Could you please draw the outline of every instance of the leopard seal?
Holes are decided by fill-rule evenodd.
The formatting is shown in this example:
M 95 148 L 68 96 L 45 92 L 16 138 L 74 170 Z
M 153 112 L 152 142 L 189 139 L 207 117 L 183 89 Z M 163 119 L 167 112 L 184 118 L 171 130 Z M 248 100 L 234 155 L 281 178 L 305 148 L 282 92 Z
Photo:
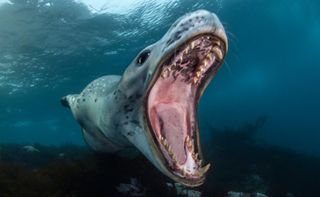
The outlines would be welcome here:
M 92 82 L 79 94 L 71 94 L 61 98 L 62 105 L 71 109 L 72 114 L 81 127 L 86 142 L 95 151 L 114 153 L 133 146 L 137 148 L 156 167 L 164 174 L 179 183 L 192 187 L 201 185 L 205 179 L 205 175 L 211 164 L 203 165 L 203 158 L 201 151 L 196 111 L 199 100 L 208 84 L 215 75 L 222 64 L 228 48 L 228 40 L 224 29 L 219 19 L 215 14 L 205 10 L 198 10 L 193 12 L 186 14 L 175 21 L 165 35 L 158 41 L 142 50 L 126 69 L 122 76 L 111 75 L 100 77 Z

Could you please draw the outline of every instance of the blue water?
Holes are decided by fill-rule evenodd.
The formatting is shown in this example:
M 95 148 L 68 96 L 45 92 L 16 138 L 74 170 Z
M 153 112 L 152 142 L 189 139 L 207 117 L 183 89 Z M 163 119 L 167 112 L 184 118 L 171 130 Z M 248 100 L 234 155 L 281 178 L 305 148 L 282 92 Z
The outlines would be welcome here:
M 84 144 L 79 126 L 72 117 L 70 111 L 62 107 L 59 102 L 60 97 L 70 93 L 78 93 L 91 81 L 100 76 L 108 74 L 121 74 L 141 49 L 160 39 L 174 21 L 183 14 L 198 9 L 205 9 L 217 13 L 228 33 L 230 46 L 226 61 L 217 76 L 208 88 L 200 103 L 199 110 L 200 125 L 203 139 L 211 133 L 208 127 L 221 128 L 237 128 L 262 116 L 267 117 L 267 122 L 259 132 L 258 137 L 261 142 L 275 144 L 302 152 L 320 155 L 320 56 L 320 1 L 286 0 L 240 0 L 236 1 L 226 0 L 214 0 L 138 1 L 126 8 L 124 3 L 116 7 L 108 7 L 107 2 L 104 10 L 99 11 L 77 1 L 65 0 L 39 1 L 10 0 L 0 2 L 0 143 L 38 143 L 50 145 L 55 144 Z

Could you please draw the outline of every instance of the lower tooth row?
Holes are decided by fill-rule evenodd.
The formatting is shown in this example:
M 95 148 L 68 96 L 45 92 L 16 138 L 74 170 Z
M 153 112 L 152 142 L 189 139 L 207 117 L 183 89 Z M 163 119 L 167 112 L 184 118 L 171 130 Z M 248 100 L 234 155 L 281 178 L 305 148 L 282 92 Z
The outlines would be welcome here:
M 182 176 L 186 177 L 191 172 L 187 172 L 187 171 L 183 165 L 181 167 L 178 163 L 176 155 L 173 152 L 172 148 L 169 144 L 167 140 L 161 136 L 160 135 L 160 140 L 161 142 L 167 150 L 169 154 L 170 157 L 172 158 L 174 165 L 177 165 L 181 172 Z M 188 135 L 186 138 L 186 144 L 189 151 L 192 151 L 192 155 L 191 153 L 193 159 L 197 162 L 198 166 L 202 166 L 202 161 L 203 160 L 199 159 L 199 154 L 193 152 L 194 150 L 192 141 L 190 137 Z M 210 164 L 207 165 L 201 168 L 196 172 L 193 175 L 201 176 L 207 172 L 209 170 Z
M 172 158 L 174 163 L 177 163 L 177 158 L 175 154 L 173 152 L 172 148 L 166 139 L 161 136 L 160 135 L 160 140 L 162 144 L 168 152 L 169 156 Z

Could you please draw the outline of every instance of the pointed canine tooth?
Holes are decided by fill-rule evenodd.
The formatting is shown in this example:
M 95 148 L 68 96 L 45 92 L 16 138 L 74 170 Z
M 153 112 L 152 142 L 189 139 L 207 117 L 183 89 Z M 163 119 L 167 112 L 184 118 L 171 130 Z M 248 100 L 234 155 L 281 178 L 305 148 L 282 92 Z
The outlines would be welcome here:
M 210 164 L 207 164 L 207 165 L 201 168 L 200 167 L 200 171 L 199 169 L 201 175 L 205 174 L 209 169 L 210 168 Z
M 214 43 L 219 46 L 221 46 L 221 42 L 219 40 L 215 40 Z
M 196 75 L 199 79 L 201 75 L 201 73 L 202 72 L 198 71 L 197 70 Z
M 218 59 L 222 60 L 223 59 L 223 55 L 221 49 L 217 48 L 219 47 L 214 47 L 210 50 L 218 57 Z

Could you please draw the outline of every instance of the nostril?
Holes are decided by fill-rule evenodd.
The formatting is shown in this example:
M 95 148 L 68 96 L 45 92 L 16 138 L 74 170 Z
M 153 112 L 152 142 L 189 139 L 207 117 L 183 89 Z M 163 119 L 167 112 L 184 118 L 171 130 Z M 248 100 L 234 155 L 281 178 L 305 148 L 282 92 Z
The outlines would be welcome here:
M 64 107 L 70 108 L 69 102 L 68 101 L 66 97 L 62 97 L 60 100 L 61 105 Z

